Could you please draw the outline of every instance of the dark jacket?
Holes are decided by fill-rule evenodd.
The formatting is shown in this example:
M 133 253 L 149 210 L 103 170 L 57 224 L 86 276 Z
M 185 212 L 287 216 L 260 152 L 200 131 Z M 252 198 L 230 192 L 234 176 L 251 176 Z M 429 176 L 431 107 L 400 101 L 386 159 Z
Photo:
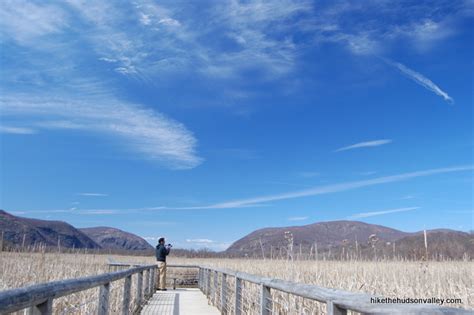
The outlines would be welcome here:
M 170 252 L 170 248 L 166 248 L 163 244 L 158 244 L 156 247 L 155 255 L 158 262 L 159 261 L 166 262 L 166 257 Z

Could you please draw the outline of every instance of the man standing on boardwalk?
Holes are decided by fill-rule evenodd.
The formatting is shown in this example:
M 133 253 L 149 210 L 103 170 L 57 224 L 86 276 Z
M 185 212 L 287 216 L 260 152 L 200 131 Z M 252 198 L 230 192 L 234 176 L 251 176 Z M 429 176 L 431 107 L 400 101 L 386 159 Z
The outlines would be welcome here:
M 171 245 L 166 245 L 165 247 L 165 238 L 161 237 L 158 242 L 158 244 L 156 247 L 156 253 L 155 253 L 157 261 L 158 268 L 158 272 L 156 276 L 156 289 L 159 290 L 166 291 L 166 257 L 170 252 Z

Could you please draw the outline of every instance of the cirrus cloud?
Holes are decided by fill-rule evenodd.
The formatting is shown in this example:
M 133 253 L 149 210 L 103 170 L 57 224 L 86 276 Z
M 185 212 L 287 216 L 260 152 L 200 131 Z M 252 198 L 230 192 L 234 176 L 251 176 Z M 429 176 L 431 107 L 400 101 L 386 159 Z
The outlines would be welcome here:
M 153 110 L 144 108 L 137 105 L 110 99 L 100 99 L 90 98 L 72 100 L 60 97 L 52 98 L 48 97 L 17 95 L 8 95 L 0 98 L 1 115 L 9 117 L 21 117 L 32 120 L 32 124 L 38 128 L 53 130 L 75 129 L 85 132 L 93 132 L 116 138 L 126 147 L 139 153 L 143 158 L 160 162 L 172 168 L 179 169 L 185 169 L 192 168 L 200 164 L 202 160 L 196 154 L 195 148 L 197 142 L 193 135 L 184 125 Z M 62 122 L 58 124 L 45 124 L 40 121 L 46 119 L 50 120 L 55 118 Z
M 362 142 L 343 147 L 336 150 L 334 151 L 337 152 L 338 152 L 350 150 L 361 148 L 371 147 L 375 147 L 387 144 L 392 142 L 392 140 L 388 139 L 380 139 L 382 140 L 377 140 Z

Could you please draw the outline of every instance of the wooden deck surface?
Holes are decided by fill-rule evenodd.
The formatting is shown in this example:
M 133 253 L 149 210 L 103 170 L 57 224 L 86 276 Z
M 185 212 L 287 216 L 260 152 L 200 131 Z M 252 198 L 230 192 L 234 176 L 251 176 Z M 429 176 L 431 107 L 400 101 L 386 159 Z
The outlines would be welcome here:
M 208 305 L 207 297 L 198 289 L 175 289 L 177 290 L 157 291 L 154 295 L 143 308 L 141 314 L 150 315 L 154 314 L 173 315 L 216 315 L 221 314 L 216 307 Z

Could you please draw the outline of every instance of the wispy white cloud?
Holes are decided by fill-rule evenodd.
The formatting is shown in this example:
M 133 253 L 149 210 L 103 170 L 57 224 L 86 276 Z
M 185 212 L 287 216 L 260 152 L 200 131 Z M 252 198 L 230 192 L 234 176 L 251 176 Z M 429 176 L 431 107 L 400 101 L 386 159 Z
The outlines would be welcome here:
M 288 221 L 304 221 L 308 219 L 310 217 L 306 216 L 298 216 L 294 217 L 290 217 L 289 216 Z
M 382 52 L 383 50 L 380 41 L 375 38 L 368 32 L 363 32 L 356 34 L 338 33 L 333 36 L 328 38 L 329 41 L 340 42 L 346 45 L 347 47 L 353 54 L 362 56 L 367 55 L 374 55 Z
M 459 172 L 472 172 L 474 168 L 471 164 L 466 166 L 459 166 L 426 170 L 400 174 L 359 181 L 345 182 L 337 184 L 318 186 L 303 190 L 289 192 L 273 195 L 268 195 L 245 199 L 241 199 L 208 205 L 188 207 L 169 207 L 165 206 L 121 209 L 86 209 L 76 210 L 73 212 L 68 209 L 48 210 L 20 211 L 24 214 L 45 213 L 65 213 L 88 214 L 110 214 L 139 213 L 145 211 L 189 210 L 222 209 L 265 207 L 269 205 L 264 203 L 266 202 L 293 199 L 321 195 L 342 192 L 362 188 L 403 181 L 440 174 Z
M 389 210 L 376 211 L 361 213 L 355 214 L 348 217 L 348 219 L 354 219 L 370 217 L 375 216 L 383 215 L 387 214 L 403 212 L 412 211 L 419 209 L 421 208 L 419 207 L 404 207 L 406 208 L 387 209 Z
M 105 197 L 109 195 L 107 194 L 101 193 L 87 192 L 83 192 L 81 193 L 77 193 L 77 195 L 83 196 L 100 197 Z
M 0 126 L 0 133 L 14 134 L 18 134 L 27 135 L 38 133 L 37 132 L 35 129 L 23 127 L 18 127 L 4 126 Z
M 168 71 L 184 71 L 189 72 L 191 68 L 196 70 L 198 74 L 219 78 L 236 76 L 244 69 L 259 69 L 273 76 L 284 74 L 293 68 L 298 51 L 290 35 L 280 39 L 275 28 L 295 29 L 299 26 L 292 19 L 296 14 L 310 11 L 312 6 L 309 0 L 296 3 L 288 0 L 279 1 L 219 2 L 209 7 L 204 17 L 199 14 L 195 16 L 187 14 L 183 8 L 170 5 L 160 5 L 153 1 L 145 0 L 135 1 L 131 7 L 118 6 L 111 2 L 98 2 L 90 3 L 74 0 L 68 0 L 69 5 L 95 30 L 87 35 L 87 39 L 93 46 L 96 52 L 101 55 L 100 59 L 115 64 L 115 71 L 130 76 L 147 80 Z M 235 49 L 229 50 L 210 38 L 214 38 L 214 34 L 226 41 L 235 43 Z M 141 28 L 133 23 L 124 29 L 122 22 L 134 14 Z M 202 18 L 207 19 L 210 23 L 202 23 Z M 181 19 L 181 14 L 187 18 Z
M 70 100 L 65 97 L 56 96 L 55 98 L 38 96 L 32 97 L 21 95 L 0 96 L 1 116 L 26 117 L 37 120 L 36 128 L 53 129 L 76 129 L 86 132 L 95 132 L 115 137 L 133 150 L 140 152 L 145 159 L 158 161 L 172 168 L 181 169 L 192 168 L 201 163 L 201 159 L 195 153 L 196 141 L 192 133 L 181 124 L 153 110 L 143 108 L 140 106 L 115 100 L 111 97 L 90 98 Z M 58 119 L 44 122 L 45 117 L 50 120 L 54 118 Z
M 139 153 L 141 157 L 175 169 L 185 169 L 192 168 L 200 164 L 202 160 L 197 156 L 196 149 L 197 141 L 193 134 L 182 124 L 160 113 L 154 103 L 152 108 L 121 100 L 119 91 L 111 89 L 108 79 L 98 79 L 84 74 L 82 67 L 85 58 L 91 58 L 83 53 L 84 49 L 96 54 L 97 58 L 112 64 L 117 71 L 132 72 L 136 69 L 149 68 L 148 59 L 149 52 L 140 33 L 121 26 L 124 21 L 130 21 L 130 12 L 110 2 L 99 2 L 87 3 L 77 0 L 69 0 L 64 2 L 44 3 L 40 2 L 4 1 L 0 6 L 0 33 L 2 41 L 19 43 L 28 47 L 9 68 L 3 69 L 2 83 L 5 91 L 0 98 L 0 118 L 4 121 L 21 119 L 28 122 L 28 130 L 24 128 L 4 126 L 0 132 L 32 133 L 33 131 L 76 130 L 86 133 L 93 133 L 112 138 L 130 151 Z M 150 18 L 161 19 L 168 17 L 166 10 L 159 11 L 159 7 L 155 6 L 158 11 L 154 11 Z M 68 36 L 58 36 L 63 32 L 68 32 Z M 141 78 L 141 73 L 137 70 L 137 77 Z M 78 49 L 78 44 L 87 48 Z M 71 41 L 71 35 L 78 33 Z M 16 88 L 8 89 L 9 84 Z M 70 14 L 76 11 L 80 14 Z
M 72 30 L 98 54 L 98 59 L 110 63 L 114 70 L 122 74 L 145 80 L 158 77 L 168 71 L 189 71 L 194 68 L 197 73 L 215 77 L 232 78 L 249 69 L 263 70 L 266 78 L 274 78 L 289 73 L 296 65 L 301 52 L 309 44 L 300 42 L 297 37 L 313 38 L 312 46 L 328 42 L 339 42 L 356 55 L 383 54 L 388 42 L 411 36 L 414 43 L 430 43 L 437 42 L 453 33 L 453 16 L 466 10 L 463 5 L 451 10 L 441 10 L 436 6 L 431 7 L 423 4 L 402 4 L 365 2 L 361 3 L 347 2 L 324 4 L 307 0 L 297 1 L 286 0 L 274 1 L 224 1 L 211 3 L 205 10 L 192 14 L 186 5 L 176 5 L 172 2 L 158 4 L 151 0 L 138 0 L 128 3 L 97 1 L 68 0 L 60 3 L 31 3 L 24 1 L 4 1 L 0 13 L 0 24 L 6 35 L 31 46 L 39 45 L 41 41 L 31 41 L 32 38 Z M 403 23 L 393 22 L 400 12 L 410 12 Z M 356 18 L 361 13 L 369 18 Z M 439 3 L 441 7 L 448 4 Z
M 127 208 L 105 208 L 85 209 L 81 209 L 77 207 L 58 209 L 23 210 L 20 210 L 22 214 L 32 214 L 30 215 L 39 214 L 48 214 L 67 213 L 71 214 L 98 215 L 121 214 L 140 213 L 147 211 L 154 211 L 163 210 L 167 207 L 159 206 L 154 207 Z M 171 224 L 174 222 L 162 221 L 161 223 Z M 74 202 L 73 205 L 78 205 L 80 202 Z
M 467 17 L 468 4 L 459 2 L 453 5 L 452 1 L 438 1 L 436 5 L 420 2 L 401 2 L 395 3 L 391 2 L 369 1 L 359 2 L 344 1 L 336 3 L 330 3 L 326 6 L 318 2 L 316 16 L 309 27 L 315 34 L 318 41 L 330 41 L 340 43 L 348 48 L 354 55 L 380 55 L 388 52 L 395 46 L 403 43 L 406 49 L 413 49 L 425 51 L 431 49 L 448 37 L 457 32 L 458 21 Z M 399 18 L 402 13 L 404 17 L 403 22 Z
M 121 211 L 110 209 L 98 209 L 96 210 L 80 210 L 75 212 L 78 212 L 79 214 L 90 215 L 113 215 L 121 213 L 119 212 Z
M 449 104 L 454 104 L 454 100 L 449 96 L 447 92 L 443 91 L 442 89 L 429 79 L 423 75 L 411 69 L 400 63 L 385 59 L 384 59 L 388 64 L 398 69 L 399 71 L 412 80 L 423 87 L 441 97 Z
M 330 185 L 318 186 L 308 189 L 283 193 L 274 195 L 261 196 L 252 198 L 235 200 L 208 205 L 191 207 L 168 207 L 165 209 L 186 210 L 215 209 L 225 209 L 251 207 L 261 206 L 262 203 L 283 200 L 307 197 L 312 196 L 328 194 L 347 191 L 361 188 L 409 180 L 412 179 L 440 174 L 456 172 L 465 172 L 474 170 L 474 166 L 469 165 L 467 166 L 459 166 L 426 170 L 400 174 L 359 181 L 347 182 Z
M 146 68 L 147 57 L 150 52 L 148 48 L 143 42 L 144 36 L 139 33 L 139 30 L 135 29 L 133 24 L 128 26 L 128 29 L 124 28 L 123 24 L 127 19 L 127 15 L 133 14 L 131 7 L 124 11 L 122 7 L 116 5 L 112 2 L 97 1 L 95 2 L 86 2 L 78 0 L 68 0 L 67 2 L 72 9 L 76 12 L 78 17 L 87 23 L 90 30 L 83 38 L 100 57 L 99 59 L 113 64 L 114 70 L 121 74 L 134 77 L 138 79 L 148 79 L 142 75 Z M 138 19 L 142 24 L 147 25 L 151 23 L 150 16 L 141 12 Z
M 362 142 L 351 145 L 337 149 L 335 152 L 339 152 L 349 150 L 361 148 L 370 147 L 375 147 L 387 144 L 392 142 L 392 140 L 388 139 L 380 139 L 382 140 L 377 140 Z
M 397 26 L 390 35 L 392 37 L 400 37 L 409 39 L 415 48 L 422 52 L 425 52 L 431 49 L 435 44 L 448 37 L 456 33 L 453 21 L 453 17 L 448 16 L 443 19 L 439 20 L 429 17 L 406 24 Z
M 40 37 L 61 32 L 68 25 L 67 20 L 68 16 L 65 10 L 58 6 L 44 3 L 40 4 L 29 1 L 19 0 L 6 0 L 1 2 L 0 7 L 0 33 L 4 36 L 13 38 L 18 43 L 24 45 L 29 45 L 29 41 L 36 37 Z
M 232 1 L 217 6 L 214 11 L 215 22 L 226 29 L 228 39 L 233 40 L 239 48 L 235 51 L 216 54 L 214 52 L 211 59 L 207 58 L 207 69 L 203 70 L 210 75 L 230 76 L 248 68 L 258 68 L 266 71 L 273 76 L 279 76 L 291 71 L 296 62 L 298 50 L 293 38 L 289 35 L 284 38 L 277 36 L 283 32 L 297 31 L 300 25 L 292 19 L 295 15 L 311 12 L 313 4 L 309 1 L 301 1 L 297 2 L 285 0 L 281 1 L 250 1 L 246 2 Z
M 66 120 L 47 120 L 45 121 L 40 121 L 33 123 L 33 125 L 39 128 L 46 129 L 69 129 L 74 130 L 72 129 L 79 130 L 86 130 L 90 127 L 87 125 L 76 121 Z
M 178 21 L 172 18 L 168 18 L 170 17 L 166 18 L 163 18 L 158 21 L 159 24 L 163 24 L 169 26 L 181 26 L 181 23 Z

